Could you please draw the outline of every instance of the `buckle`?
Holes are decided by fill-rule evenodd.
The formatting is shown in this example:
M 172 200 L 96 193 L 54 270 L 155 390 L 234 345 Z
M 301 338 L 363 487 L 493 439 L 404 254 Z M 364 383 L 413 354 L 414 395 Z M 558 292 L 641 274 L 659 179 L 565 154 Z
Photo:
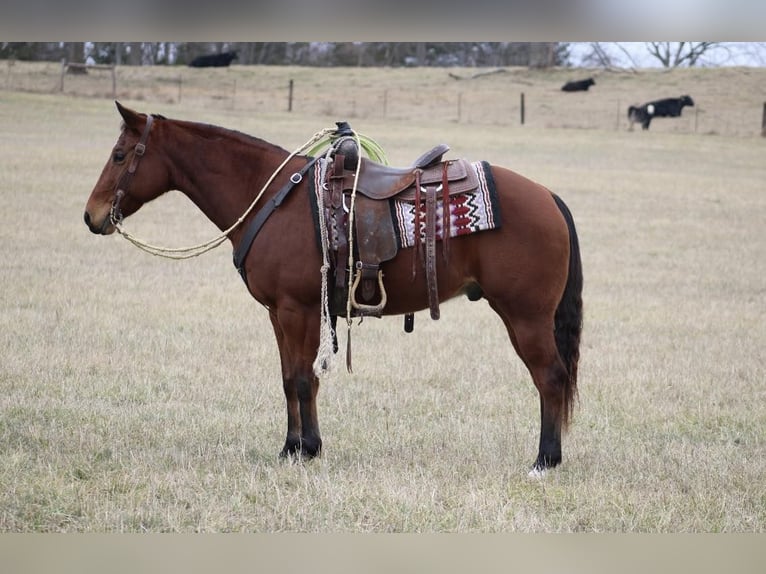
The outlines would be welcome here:
M 146 146 L 144 143 L 137 143 L 135 147 L 134 151 L 137 156 L 143 156 L 145 152 Z

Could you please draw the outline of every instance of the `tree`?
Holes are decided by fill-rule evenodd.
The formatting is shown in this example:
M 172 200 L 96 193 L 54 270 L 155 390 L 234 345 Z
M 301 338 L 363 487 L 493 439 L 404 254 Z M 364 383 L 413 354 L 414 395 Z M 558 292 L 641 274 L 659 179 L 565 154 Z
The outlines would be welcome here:
M 67 44 L 67 61 L 75 63 L 85 63 L 85 42 L 71 42 Z
M 656 59 L 666 68 L 674 68 L 683 66 L 694 67 L 700 60 L 704 56 L 718 47 L 722 43 L 718 42 L 646 42 L 647 52 Z
M 720 42 L 654 42 L 632 43 L 610 42 L 593 42 L 588 45 L 588 49 L 582 57 L 582 64 L 605 68 L 639 68 L 641 62 L 657 62 L 664 68 L 691 67 L 702 65 L 719 65 L 724 62 L 727 55 L 732 48 L 732 44 L 728 44 Z

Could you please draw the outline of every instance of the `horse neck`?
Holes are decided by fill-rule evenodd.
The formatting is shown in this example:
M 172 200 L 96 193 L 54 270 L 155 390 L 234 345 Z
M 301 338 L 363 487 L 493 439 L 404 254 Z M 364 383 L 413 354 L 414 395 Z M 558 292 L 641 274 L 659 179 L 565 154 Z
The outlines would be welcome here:
M 186 122 L 178 122 L 178 130 L 169 141 L 167 147 L 171 165 L 171 180 L 174 188 L 182 192 L 221 230 L 227 229 L 242 216 L 269 178 L 288 155 L 288 151 L 258 139 L 227 129 Z M 259 203 L 267 199 L 276 189 L 269 189 Z

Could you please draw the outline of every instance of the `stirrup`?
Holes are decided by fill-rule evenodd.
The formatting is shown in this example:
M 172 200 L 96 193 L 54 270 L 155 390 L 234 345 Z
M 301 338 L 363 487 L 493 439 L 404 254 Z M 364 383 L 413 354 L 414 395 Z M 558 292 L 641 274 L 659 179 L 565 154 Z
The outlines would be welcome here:
M 369 305 L 357 303 L 355 295 L 356 291 L 361 279 L 361 269 L 357 269 L 350 293 L 352 307 L 360 311 L 364 314 L 381 314 L 387 302 L 387 297 L 383 282 L 383 274 L 381 270 L 378 270 L 377 279 L 378 277 L 378 284 L 381 294 L 380 302 L 376 305 Z

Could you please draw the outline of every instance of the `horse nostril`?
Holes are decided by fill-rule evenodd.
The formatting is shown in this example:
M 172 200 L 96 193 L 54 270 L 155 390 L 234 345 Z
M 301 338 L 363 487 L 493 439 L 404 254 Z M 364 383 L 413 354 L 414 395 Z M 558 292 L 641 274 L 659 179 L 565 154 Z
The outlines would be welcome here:
M 94 226 L 92 222 L 91 217 L 87 211 L 84 214 L 84 221 L 88 228 L 92 233 L 99 233 L 99 232 Z

